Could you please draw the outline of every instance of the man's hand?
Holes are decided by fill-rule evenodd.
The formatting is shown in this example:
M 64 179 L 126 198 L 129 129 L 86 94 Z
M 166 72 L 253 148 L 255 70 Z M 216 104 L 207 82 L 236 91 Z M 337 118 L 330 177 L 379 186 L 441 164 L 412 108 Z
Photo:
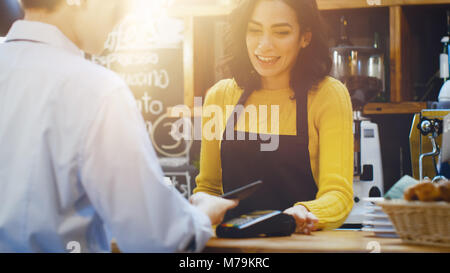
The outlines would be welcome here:
M 284 213 L 291 215 L 295 218 L 296 224 L 296 233 L 303 233 L 305 234 L 310 235 L 312 231 L 316 230 L 315 225 L 319 220 L 318 219 L 314 214 L 308 211 L 305 207 L 301 205 L 297 205 L 297 206 L 292 207 L 285 210 Z
M 212 225 L 216 225 L 221 223 L 227 210 L 231 209 L 237 206 L 239 202 L 238 200 L 231 200 L 225 199 L 200 192 L 195 194 L 191 196 L 190 200 L 189 200 L 191 204 L 195 206 L 206 214 L 210 218 Z

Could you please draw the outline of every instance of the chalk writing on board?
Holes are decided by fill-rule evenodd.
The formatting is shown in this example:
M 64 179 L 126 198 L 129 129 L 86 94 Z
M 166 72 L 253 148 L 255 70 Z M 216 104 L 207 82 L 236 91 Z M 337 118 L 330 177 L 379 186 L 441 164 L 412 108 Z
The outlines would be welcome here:
M 184 26 L 183 21 L 167 17 L 161 17 L 156 20 L 148 20 L 142 21 L 133 16 L 127 16 L 110 34 L 104 48 L 112 52 L 123 51 L 138 51 L 165 48 L 174 48 L 178 47 L 183 38 L 183 30 Z
M 138 109 L 143 113 L 146 114 L 151 114 L 157 116 L 163 113 L 164 109 L 162 102 L 158 100 L 153 100 L 151 96 L 150 97 L 146 91 L 144 95 L 136 100 Z
M 93 56 L 93 60 L 97 63 L 102 65 L 110 69 L 112 68 L 112 65 L 116 63 L 124 67 L 134 65 L 147 65 L 151 64 L 155 65 L 159 63 L 159 55 L 154 52 L 135 52 L 127 53 L 123 52 L 119 53 L 113 52 L 105 56 Z
M 169 75 L 167 70 L 163 69 L 153 70 L 145 72 L 140 72 L 128 74 L 129 73 L 118 73 L 125 81 L 129 86 L 146 86 L 150 87 L 154 86 L 163 89 L 167 89 L 170 83 Z
M 142 114 L 150 137 L 158 153 L 163 156 L 174 157 L 189 152 L 189 145 L 181 140 L 173 137 L 170 132 L 168 123 L 173 122 L 165 116 L 168 107 L 183 104 L 184 99 L 183 68 L 183 52 L 182 45 L 184 24 L 182 20 L 164 16 L 164 12 L 160 12 L 157 16 L 138 16 L 134 15 L 128 16 L 111 32 L 105 44 L 105 53 L 100 56 L 93 56 L 92 60 L 101 65 L 116 72 L 129 86 L 135 97 L 138 109 Z M 169 2 L 163 0 L 159 2 Z
M 169 118 L 168 113 L 162 115 L 157 119 L 153 125 L 151 137 L 153 143 L 156 150 L 161 154 L 165 156 L 172 157 L 180 157 L 188 153 L 193 143 L 191 136 L 184 138 L 177 137 L 177 132 L 173 130 L 177 128 L 173 126 L 174 124 L 173 118 Z M 159 128 L 165 129 L 172 138 L 174 143 L 168 144 L 159 143 L 155 137 L 155 131 Z M 190 124 L 190 119 L 184 122 L 186 125 Z

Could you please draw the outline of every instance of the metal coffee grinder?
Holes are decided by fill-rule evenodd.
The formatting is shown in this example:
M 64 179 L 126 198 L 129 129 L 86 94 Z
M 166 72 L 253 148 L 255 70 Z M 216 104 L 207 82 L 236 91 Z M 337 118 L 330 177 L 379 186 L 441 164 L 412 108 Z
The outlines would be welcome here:
M 364 219 L 365 209 L 363 198 L 370 197 L 382 197 L 384 188 L 382 164 L 378 125 L 372 122 L 361 114 L 365 105 L 379 94 L 385 90 L 384 57 L 383 53 L 379 49 L 372 47 L 360 47 L 348 45 L 342 45 L 331 49 L 333 64 L 331 75 L 345 84 L 350 94 L 352 102 L 354 114 L 354 177 L 353 181 L 354 193 L 354 206 L 350 214 L 344 224 L 348 227 L 361 227 Z

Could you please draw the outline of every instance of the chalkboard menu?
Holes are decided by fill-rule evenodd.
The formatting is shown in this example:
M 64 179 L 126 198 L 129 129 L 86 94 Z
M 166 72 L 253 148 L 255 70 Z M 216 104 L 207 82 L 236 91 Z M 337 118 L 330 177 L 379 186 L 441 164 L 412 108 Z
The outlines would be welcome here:
M 138 106 L 145 120 L 149 134 L 157 151 L 160 156 L 179 156 L 187 152 L 187 145 L 181 141 L 172 138 L 170 133 L 172 129 L 170 125 L 173 121 L 167 115 L 167 109 L 184 103 L 183 35 L 183 20 L 166 17 L 153 20 L 149 19 L 144 21 L 128 15 L 115 29 L 110 35 L 105 45 L 105 52 L 100 56 L 92 56 L 93 61 L 118 73 L 127 83 L 134 95 Z M 160 126 L 155 129 L 155 125 Z
M 174 124 L 180 119 L 168 116 L 168 108 L 184 104 L 184 83 L 183 44 L 184 21 L 164 16 L 147 18 L 143 20 L 129 15 L 115 29 L 110 35 L 105 45 L 105 52 L 100 56 L 92 56 L 91 60 L 114 71 L 123 78 L 133 93 L 138 107 L 141 112 L 154 147 L 158 155 L 160 163 L 166 176 L 170 178 L 172 183 L 184 197 L 189 198 L 192 192 L 192 177 L 196 171 L 189 163 L 189 156 L 192 140 L 180 138 L 174 131 L 178 129 Z

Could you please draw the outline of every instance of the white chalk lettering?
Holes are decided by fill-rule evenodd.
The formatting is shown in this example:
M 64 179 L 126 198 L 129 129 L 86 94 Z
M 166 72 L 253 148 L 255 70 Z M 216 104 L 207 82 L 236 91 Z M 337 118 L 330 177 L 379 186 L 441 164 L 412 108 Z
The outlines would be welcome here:
M 167 89 L 170 83 L 169 75 L 166 69 L 161 69 L 159 70 L 155 70 L 148 72 L 141 72 L 129 74 L 127 73 L 121 73 L 119 74 L 125 81 L 129 86 L 140 86 L 157 87 L 163 89 Z
M 157 116 L 161 114 L 164 110 L 164 106 L 162 102 L 158 100 L 156 100 L 149 96 L 147 92 L 144 92 L 144 95 L 140 98 L 136 100 L 136 103 L 138 108 L 141 113 L 146 114 L 151 114 Z
M 92 61 L 105 67 L 109 69 L 112 69 L 113 64 L 117 63 L 123 67 L 126 67 L 134 65 L 155 65 L 159 63 L 159 55 L 154 52 L 138 52 L 122 53 L 114 52 L 104 56 L 93 56 Z

